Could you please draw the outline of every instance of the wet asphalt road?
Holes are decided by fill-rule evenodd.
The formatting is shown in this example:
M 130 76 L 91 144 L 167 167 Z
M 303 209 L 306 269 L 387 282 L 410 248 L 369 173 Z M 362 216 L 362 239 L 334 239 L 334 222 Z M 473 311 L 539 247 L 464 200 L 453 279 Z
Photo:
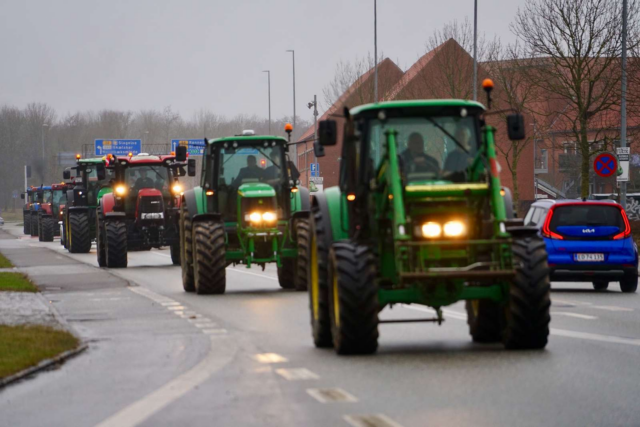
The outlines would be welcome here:
M 19 426 L 342 426 L 357 425 L 380 426 L 640 426 L 640 327 L 640 294 L 622 294 L 614 283 L 608 292 L 595 293 L 587 283 L 553 284 L 552 335 L 546 351 L 508 352 L 499 345 L 481 345 L 471 343 L 462 303 L 447 308 L 443 326 L 421 323 L 380 326 L 380 346 L 377 355 L 362 357 L 338 357 L 330 350 L 314 349 L 310 335 L 307 294 L 280 290 L 274 269 L 227 268 L 227 294 L 220 296 L 199 296 L 182 292 L 179 267 L 172 266 L 168 250 L 129 253 L 129 268 L 115 271 L 97 268 L 95 249 L 88 255 L 69 255 L 57 242 L 44 244 L 25 237 L 0 239 L 0 250 L 37 282 L 53 306 L 90 345 L 89 351 L 59 367 L 0 391 L 0 426 Z M 420 307 L 398 307 L 382 312 L 382 319 L 430 316 Z M 22 237 L 17 226 L 3 228 L 18 237 Z

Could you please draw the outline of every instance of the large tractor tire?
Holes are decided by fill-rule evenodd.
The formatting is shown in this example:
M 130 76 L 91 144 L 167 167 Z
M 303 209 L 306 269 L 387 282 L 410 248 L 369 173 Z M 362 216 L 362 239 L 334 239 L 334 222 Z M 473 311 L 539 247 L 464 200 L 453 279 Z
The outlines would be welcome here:
M 171 258 L 173 265 L 181 265 L 180 248 L 180 243 L 179 242 L 172 244 L 170 247 L 170 252 Z
M 30 234 L 33 238 L 38 236 L 38 216 L 36 212 L 31 212 L 30 215 Z
M 96 244 L 97 260 L 99 267 L 107 267 L 106 256 L 106 232 L 105 228 L 103 212 L 100 206 L 97 213 L 96 236 Z
M 502 334 L 505 323 L 505 313 L 504 309 L 501 305 L 489 300 L 476 300 L 470 301 L 466 301 L 467 321 L 470 333 L 474 342 L 485 343 L 491 343 L 500 342 L 502 338 Z
M 223 294 L 226 289 L 226 256 L 224 227 L 221 222 L 213 221 L 200 221 L 193 224 L 193 238 L 194 278 L 195 290 L 197 294 Z
M 510 287 L 510 296 L 506 314 L 506 325 L 503 336 L 503 343 L 507 349 L 543 349 L 548 341 L 550 317 L 550 290 L 549 271 L 547 263 L 547 255 L 544 241 L 537 237 L 517 238 L 513 243 L 513 259 L 516 275 Z
M 326 234 L 325 226 L 320 209 L 316 208 L 312 211 L 313 218 L 310 224 L 310 243 L 308 277 L 308 288 L 311 319 L 312 335 L 315 347 L 324 348 L 333 346 L 331 331 L 331 320 L 329 312 L 328 267 L 328 249 L 325 242 Z
M 638 281 L 638 273 L 634 274 L 629 274 L 624 276 L 620 281 L 620 288 L 623 293 L 634 293 L 637 291 Z
M 83 211 L 77 212 L 69 212 L 69 226 L 68 235 L 69 239 L 67 245 L 70 253 L 89 253 L 91 248 L 90 226 L 88 213 Z
M 296 285 L 296 280 L 297 264 L 295 258 L 282 258 L 281 262 L 283 266 L 277 267 L 277 272 L 279 284 L 283 289 L 295 289 Z
M 31 231 L 30 219 L 31 217 L 29 212 L 25 211 L 23 211 L 23 233 L 26 235 L 30 235 Z
M 37 236 L 38 234 L 38 239 L 41 243 L 43 240 L 43 235 L 42 230 L 43 226 L 42 223 L 43 219 L 41 215 L 39 215 L 37 216 L 38 228 L 37 226 L 38 231 Z
M 45 242 L 53 242 L 54 238 L 56 223 L 53 217 L 45 217 L 40 219 L 40 224 L 41 224 L 40 228 L 39 239 Z
M 378 317 L 379 307 L 377 295 L 375 258 L 368 247 L 350 243 L 335 243 L 331 250 L 329 258 L 329 277 L 330 311 L 333 343 L 336 352 L 341 355 L 356 354 L 370 354 L 376 352 L 378 345 Z
M 181 251 L 180 258 L 182 274 L 183 289 L 187 292 L 195 292 L 195 285 L 193 265 L 193 242 L 192 223 L 187 208 L 184 203 L 181 205 L 180 220 L 180 247 Z
M 67 219 L 66 215 L 64 216 L 63 217 L 62 230 L 60 242 L 62 246 L 66 249 L 68 249 L 67 242 L 67 236 L 68 236 L 66 224 Z
M 299 219 L 296 223 L 296 235 L 297 249 L 296 266 L 295 289 L 298 291 L 306 291 L 308 286 L 309 247 L 310 239 L 310 230 L 309 221 L 306 219 Z
M 109 268 L 126 268 L 128 263 L 127 254 L 127 226 L 125 222 L 117 220 L 110 221 L 107 221 L 104 226 L 106 239 L 106 266 Z

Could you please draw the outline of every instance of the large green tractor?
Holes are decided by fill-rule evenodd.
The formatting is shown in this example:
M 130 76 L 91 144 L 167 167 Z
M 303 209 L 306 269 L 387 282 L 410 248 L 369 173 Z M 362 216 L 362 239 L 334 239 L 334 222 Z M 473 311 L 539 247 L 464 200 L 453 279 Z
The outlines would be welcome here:
M 317 347 L 334 347 L 338 354 L 363 354 L 376 352 L 378 342 L 379 311 L 395 304 L 417 304 L 432 307 L 433 318 L 396 320 L 386 322 L 425 321 L 443 323 L 442 307 L 465 300 L 471 337 L 475 342 L 502 342 L 508 349 L 540 349 L 546 347 L 549 330 L 550 287 L 545 246 L 534 228 L 524 227 L 522 221 L 514 218 L 510 191 L 501 187 L 494 140 L 495 128 L 485 123 L 485 107 L 480 103 L 460 100 L 385 101 L 344 111 L 346 120 L 341 158 L 340 185 L 315 194 L 312 200 L 309 287 L 312 334 Z M 320 123 L 316 155 L 324 156 L 323 148 L 337 143 L 337 122 L 328 120 Z M 524 139 L 524 120 L 519 114 L 508 115 L 507 125 L 511 141 Z M 486 88 L 489 95 L 493 84 L 489 81 Z
M 63 176 L 65 180 L 71 180 L 67 191 L 66 204 L 63 211 L 63 218 L 62 245 L 72 253 L 86 253 L 90 251 L 92 242 L 96 237 L 96 208 L 103 195 L 112 192 L 108 182 L 113 176 L 113 172 L 105 169 L 105 160 L 101 158 L 91 158 L 81 159 L 78 154 L 76 167 L 64 170 Z M 72 180 L 71 170 L 75 170 L 75 176 Z
M 282 137 L 272 136 L 256 136 L 246 131 L 242 136 L 229 137 L 207 141 L 204 153 L 201 185 L 184 193 L 181 204 L 181 219 L 180 223 L 182 276 L 184 291 L 202 294 L 223 294 L 226 288 L 226 277 L 225 268 L 229 265 L 244 264 L 248 268 L 257 264 L 264 269 L 267 263 L 276 263 L 280 287 L 287 289 L 306 290 L 309 232 L 309 190 L 297 185 L 299 174 L 291 162 L 287 160 L 288 141 Z

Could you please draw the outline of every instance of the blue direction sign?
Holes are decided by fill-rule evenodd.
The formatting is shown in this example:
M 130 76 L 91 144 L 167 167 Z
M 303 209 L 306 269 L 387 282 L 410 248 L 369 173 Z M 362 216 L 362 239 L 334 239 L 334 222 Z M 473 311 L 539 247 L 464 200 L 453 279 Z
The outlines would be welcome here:
M 175 152 L 178 146 L 186 146 L 188 152 L 190 156 L 202 156 L 204 151 L 205 146 L 204 139 L 172 139 L 171 142 L 171 151 Z
M 320 176 L 319 169 L 319 163 L 311 163 L 310 166 L 310 176 L 313 177 L 318 177 Z
M 111 154 L 118 156 L 126 156 L 130 153 L 137 154 L 141 152 L 141 139 L 95 139 L 95 155 L 100 156 Z

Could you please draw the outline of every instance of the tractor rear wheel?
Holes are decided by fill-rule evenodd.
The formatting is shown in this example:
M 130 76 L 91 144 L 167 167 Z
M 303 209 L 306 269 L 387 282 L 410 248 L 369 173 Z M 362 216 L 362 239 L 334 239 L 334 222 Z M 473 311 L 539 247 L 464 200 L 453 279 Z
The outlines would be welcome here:
M 172 244 L 170 247 L 170 252 L 171 258 L 173 265 L 181 265 L 180 248 L 180 243 L 179 242 Z
M 37 215 L 37 219 L 38 227 L 37 226 L 38 232 L 38 239 L 40 242 L 44 241 L 43 238 L 43 233 L 42 231 L 43 225 L 42 223 L 43 219 L 41 215 Z
M 31 232 L 30 217 L 30 213 L 23 211 L 23 233 L 28 236 Z
M 194 276 L 195 290 L 197 294 L 223 294 L 226 289 L 226 258 L 224 226 L 221 222 L 213 221 L 200 221 L 193 224 L 193 250 Z
M 106 266 L 109 268 L 126 268 L 128 263 L 127 254 L 127 226 L 125 222 L 113 220 L 105 223 L 104 230 L 105 228 L 106 242 Z
M 69 240 L 67 244 L 71 253 L 89 253 L 91 248 L 90 226 L 89 221 L 89 216 L 87 212 L 69 212 L 69 228 L 68 232 L 69 236 Z
M 329 312 L 329 296 L 327 276 L 328 258 L 328 249 L 325 242 L 326 234 L 325 225 L 323 221 L 321 212 L 319 208 L 314 207 L 312 211 L 313 218 L 310 224 L 310 243 L 308 277 L 308 289 L 311 319 L 312 335 L 315 346 L 321 348 L 333 347 L 331 331 L 331 320 Z
M 506 325 L 502 341 L 507 349 L 543 349 L 548 342 L 550 315 L 550 290 L 549 271 L 547 263 L 547 255 L 544 241 L 537 237 L 527 237 L 514 240 L 512 247 L 513 253 L 513 259 L 516 275 L 510 287 L 510 296 L 506 316 Z
M 493 343 L 501 341 L 505 322 L 504 319 L 505 313 L 504 308 L 495 302 L 488 300 L 466 300 L 467 321 L 472 338 L 474 342 L 485 343 Z
M 337 243 L 333 245 L 330 255 L 329 275 L 330 311 L 332 327 L 332 335 L 334 347 L 338 354 L 371 354 L 377 350 L 378 342 L 378 317 L 379 307 L 375 282 L 376 272 L 375 259 L 369 247 L 348 243 Z
M 99 267 L 106 267 L 107 263 L 106 262 L 106 232 L 104 228 L 104 219 L 103 212 L 100 206 L 97 213 L 96 238 L 97 260 Z
M 193 252 L 192 229 L 192 223 L 187 208 L 184 203 L 181 205 L 180 222 L 180 247 L 181 251 L 180 258 L 182 274 L 182 279 L 183 287 L 186 292 L 194 292 L 195 290 L 194 274 L 193 269 Z
M 296 259 L 292 258 L 281 258 L 282 267 L 277 267 L 277 272 L 279 284 L 283 289 L 295 289 L 296 285 L 296 270 L 297 268 Z
M 33 212 L 31 212 L 30 217 L 30 234 L 33 238 L 38 236 L 38 218 L 37 213 Z
M 310 231 L 309 222 L 307 219 L 299 219 L 296 223 L 297 249 L 296 266 L 295 289 L 298 291 L 306 291 L 308 286 L 308 277 L 307 279 L 309 262 L 309 235 Z
M 41 225 L 39 236 L 41 241 L 49 242 L 53 242 L 54 239 L 55 227 L 57 225 L 53 217 L 45 217 L 40 219 Z

